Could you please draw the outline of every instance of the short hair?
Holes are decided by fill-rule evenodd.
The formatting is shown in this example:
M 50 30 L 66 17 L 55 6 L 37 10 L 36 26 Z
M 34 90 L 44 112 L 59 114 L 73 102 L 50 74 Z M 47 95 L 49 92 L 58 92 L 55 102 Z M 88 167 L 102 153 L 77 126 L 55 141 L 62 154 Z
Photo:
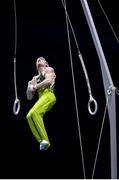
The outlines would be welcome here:
M 39 57 L 38 59 L 37 57 L 36 64 L 38 60 L 44 60 L 46 63 L 48 67 L 49 65 L 47 61 L 44 57 Z
M 36 59 L 39 60 L 37 59 L 44 60 L 46 61 L 47 60 L 43 57 L 39 57 L 39 58 Z

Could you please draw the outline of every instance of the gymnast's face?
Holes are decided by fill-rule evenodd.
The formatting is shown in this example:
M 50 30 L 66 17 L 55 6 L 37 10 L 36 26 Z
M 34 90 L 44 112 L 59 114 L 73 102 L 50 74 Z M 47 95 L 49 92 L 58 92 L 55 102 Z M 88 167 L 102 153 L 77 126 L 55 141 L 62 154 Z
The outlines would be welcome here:
M 36 60 L 36 67 L 38 71 L 41 67 L 48 67 L 48 62 L 44 59 L 46 58 L 40 57 Z

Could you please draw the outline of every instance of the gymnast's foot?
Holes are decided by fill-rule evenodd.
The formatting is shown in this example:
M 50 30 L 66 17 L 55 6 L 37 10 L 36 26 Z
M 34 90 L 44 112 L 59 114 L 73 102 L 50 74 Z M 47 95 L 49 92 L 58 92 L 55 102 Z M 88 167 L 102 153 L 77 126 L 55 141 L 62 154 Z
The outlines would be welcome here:
M 47 150 L 47 149 L 50 145 L 48 141 L 44 140 L 42 140 L 40 144 L 40 150 Z

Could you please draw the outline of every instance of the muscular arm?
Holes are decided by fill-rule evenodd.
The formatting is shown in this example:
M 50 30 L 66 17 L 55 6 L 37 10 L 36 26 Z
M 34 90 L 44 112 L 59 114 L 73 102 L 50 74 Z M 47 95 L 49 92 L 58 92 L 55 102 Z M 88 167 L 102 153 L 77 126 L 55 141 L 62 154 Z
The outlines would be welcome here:
M 35 89 L 39 89 L 47 87 L 51 85 L 56 76 L 53 68 L 49 67 L 47 67 L 45 71 L 45 78 L 42 82 L 38 83 L 35 85 Z
M 53 68 L 49 67 L 47 69 L 46 67 L 45 74 L 45 78 L 42 82 L 38 83 L 37 82 L 37 77 L 40 75 L 33 77 L 33 78 L 32 80 L 28 82 L 27 91 L 26 90 L 27 99 L 30 100 L 32 99 L 34 95 L 36 90 L 39 89 L 40 89 L 50 86 L 56 77 L 55 73 Z

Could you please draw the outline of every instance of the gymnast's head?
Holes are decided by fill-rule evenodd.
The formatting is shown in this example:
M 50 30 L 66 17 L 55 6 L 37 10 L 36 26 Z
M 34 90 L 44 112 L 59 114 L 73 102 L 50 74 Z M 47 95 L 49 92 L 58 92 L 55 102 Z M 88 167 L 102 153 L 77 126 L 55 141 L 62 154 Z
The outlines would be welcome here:
M 49 65 L 45 58 L 43 57 L 39 57 L 38 59 L 37 57 L 36 64 L 36 69 L 38 70 L 40 68 L 44 67 L 48 67 Z

